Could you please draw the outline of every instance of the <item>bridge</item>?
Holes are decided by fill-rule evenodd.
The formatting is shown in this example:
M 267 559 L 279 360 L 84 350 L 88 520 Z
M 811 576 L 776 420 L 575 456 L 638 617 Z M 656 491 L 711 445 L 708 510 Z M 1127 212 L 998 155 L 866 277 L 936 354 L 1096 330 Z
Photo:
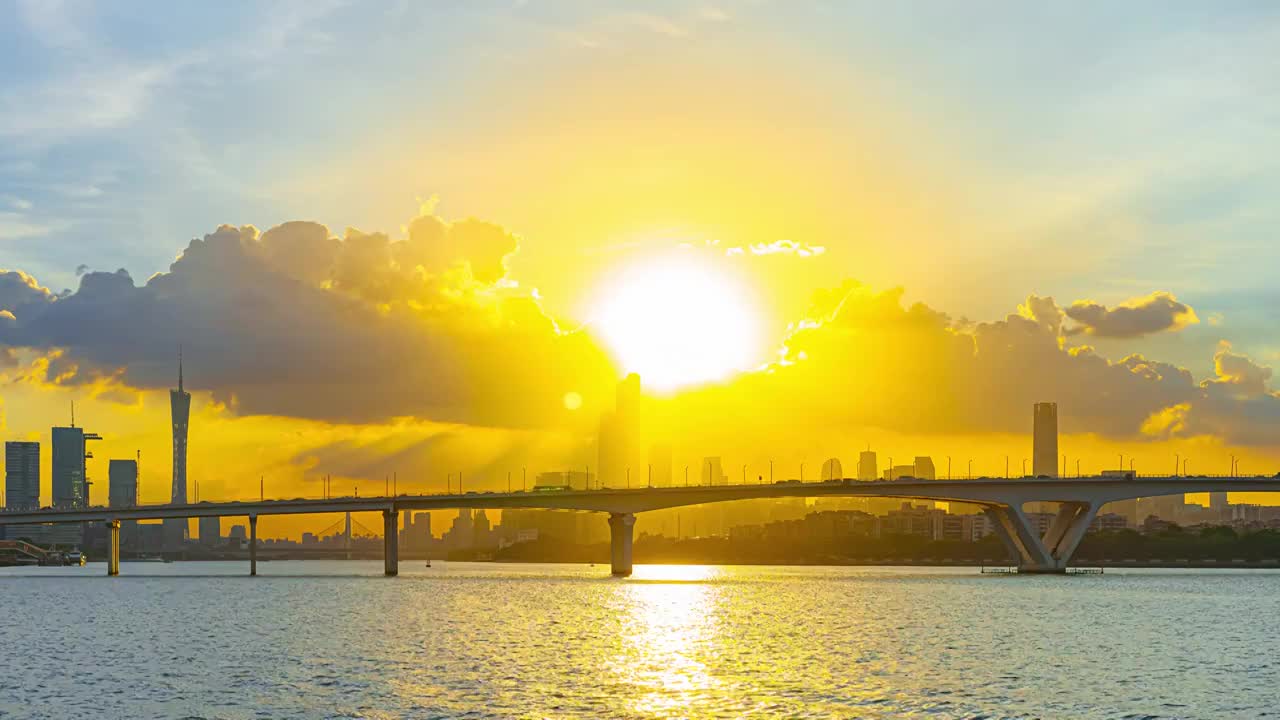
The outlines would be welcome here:
M 461 494 L 407 495 L 151 505 L 121 507 L 53 508 L 1 512 L 0 524 L 105 522 L 110 529 L 109 576 L 119 573 L 119 529 L 121 520 L 247 516 L 250 534 L 250 574 L 256 574 L 257 554 L 256 526 L 258 516 L 356 512 L 382 512 L 384 521 L 384 571 L 389 577 L 398 574 L 398 523 L 400 511 L 448 509 L 552 509 L 607 513 L 611 534 L 611 568 L 614 576 L 631 575 L 633 528 L 637 513 L 701 504 L 757 499 L 843 497 L 919 499 L 970 504 L 982 508 L 1023 573 L 1063 573 L 1088 528 L 1102 506 L 1110 502 L 1167 495 L 1209 492 L 1280 492 L 1280 477 L 1199 477 L 1177 476 L 1138 477 L 1130 476 L 1113 477 L 928 480 L 909 478 L 887 481 L 834 480 L 821 482 L 780 481 L 772 484 L 741 484 L 705 486 L 536 490 L 513 492 L 469 492 Z M 1024 511 L 1026 503 L 1059 502 L 1059 511 L 1043 536 L 1038 534 Z

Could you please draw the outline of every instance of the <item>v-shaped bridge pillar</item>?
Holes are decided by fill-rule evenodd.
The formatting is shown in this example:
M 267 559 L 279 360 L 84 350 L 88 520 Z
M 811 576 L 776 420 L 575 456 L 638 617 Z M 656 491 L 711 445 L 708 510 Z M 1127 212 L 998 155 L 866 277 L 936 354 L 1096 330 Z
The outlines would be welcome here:
M 996 531 L 1012 554 L 1018 557 L 1020 573 L 1065 573 L 1068 563 L 1096 515 L 1099 507 L 1093 503 L 1077 502 L 1064 502 L 1042 539 L 1018 504 L 986 507 L 985 511 Z

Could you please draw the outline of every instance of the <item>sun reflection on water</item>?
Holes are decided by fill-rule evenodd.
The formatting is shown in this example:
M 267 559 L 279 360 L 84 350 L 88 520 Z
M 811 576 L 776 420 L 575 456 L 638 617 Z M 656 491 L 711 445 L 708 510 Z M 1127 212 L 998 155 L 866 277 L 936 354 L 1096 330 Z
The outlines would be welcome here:
M 633 577 L 621 591 L 619 599 L 624 616 L 618 655 L 609 668 L 618 684 L 626 687 L 626 711 L 631 714 L 656 717 L 686 716 L 704 699 L 721 695 L 720 682 L 709 670 L 706 660 L 715 656 L 723 639 L 721 624 L 722 586 L 711 581 L 723 573 L 721 569 L 704 566 L 649 565 L 636 567 Z

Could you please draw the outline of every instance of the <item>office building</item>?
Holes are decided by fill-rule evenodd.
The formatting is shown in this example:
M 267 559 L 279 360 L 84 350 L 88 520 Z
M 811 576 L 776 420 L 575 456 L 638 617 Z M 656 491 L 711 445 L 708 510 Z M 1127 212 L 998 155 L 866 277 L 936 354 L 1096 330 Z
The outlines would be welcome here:
M 877 456 L 875 452 L 869 450 L 860 452 L 858 466 L 858 479 L 862 481 L 872 481 L 876 480 L 878 475 L 877 462 Z
M 640 377 L 632 372 L 617 385 L 615 411 L 602 415 L 598 437 L 598 480 L 602 487 L 622 488 L 629 484 L 639 486 L 647 483 L 647 462 L 640 436 Z
M 400 537 L 400 543 L 402 551 L 415 551 L 426 550 L 432 542 L 431 515 L 430 511 L 404 512 L 404 525 Z
M 824 462 L 822 466 L 820 479 L 824 481 L 837 480 L 843 479 L 843 471 L 840 461 L 836 458 L 830 458 Z
M 137 504 L 138 490 L 138 464 L 136 460 L 130 459 L 113 459 L 109 460 L 108 477 L 109 482 L 108 491 L 108 505 L 112 507 L 129 507 Z
M 1035 403 L 1033 410 L 1033 475 L 1037 476 L 1058 477 L 1058 411 L 1056 403 Z
M 39 442 L 17 441 L 7 441 L 5 445 L 5 506 L 10 509 L 33 509 L 39 507 L 40 476 L 40 446 Z
M 706 485 L 726 485 L 728 481 L 727 477 L 723 471 L 721 457 L 717 456 L 703 458 L 701 466 L 701 484 Z
M 189 414 L 191 396 L 184 389 L 181 351 L 179 353 L 178 376 L 178 388 L 170 390 L 172 434 L 172 480 L 170 502 L 174 504 L 185 504 L 187 500 L 187 449 Z M 166 551 L 180 549 L 187 537 L 189 522 L 184 517 L 163 520 Z
M 52 473 L 52 504 L 56 507 L 83 508 L 88 506 L 89 496 L 89 483 L 86 461 L 93 456 L 87 452 L 86 441 L 102 439 L 95 433 L 86 433 L 83 428 L 74 427 L 74 423 L 68 427 L 52 427 L 52 451 L 51 455 Z
M 218 545 L 221 541 L 221 517 L 211 516 L 213 517 L 201 517 L 198 521 L 198 542 L 202 545 L 209 546 Z
M 927 456 L 918 456 L 914 458 L 913 467 L 913 476 L 919 479 L 932 480 L 936 480 L 936 470 L 932 458 Z

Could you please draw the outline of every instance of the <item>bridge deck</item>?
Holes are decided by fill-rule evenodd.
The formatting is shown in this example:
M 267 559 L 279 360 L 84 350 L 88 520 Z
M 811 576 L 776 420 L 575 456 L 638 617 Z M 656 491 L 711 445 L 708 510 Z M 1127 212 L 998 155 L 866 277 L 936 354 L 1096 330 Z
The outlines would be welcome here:
M 1198 492 L 1280 492 L 1280 477 L 1087 477 L 1006 479 L 861 481 L 847 480 L 816 482 L 783 481 L 772 484 L 744 484 L 650 488 L 499 492 L 271 500 L 144 505 L 125 507 L 54 508 L 0 512 L 0 525 L 150 519 L 395 511 L 465 508 L 486 509 L 553 509 L 616 513 L 635 513 L 698 504 L 743 500 L 796 497 L 878 497 L 934 500 L 997 507 L 1040 501 L 1103 503 L 1133 498 Z

